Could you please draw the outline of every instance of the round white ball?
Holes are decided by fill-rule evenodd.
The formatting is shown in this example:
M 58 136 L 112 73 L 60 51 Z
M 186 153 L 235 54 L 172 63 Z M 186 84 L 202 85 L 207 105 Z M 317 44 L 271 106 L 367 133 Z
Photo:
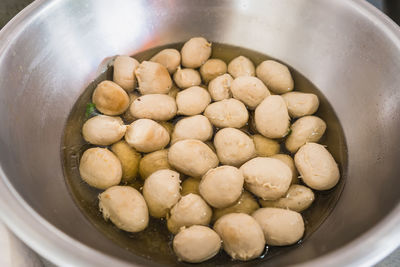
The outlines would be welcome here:
M 279 153 L 280 149 L 280 145 L 277 141 L 263 136 L 258 134 L 252 136 L 253 141 L 254 143 L 257 156 L 262 157 L 268 157 L 276 154 Z
M 267 97 L 259 104 L 255 110 L 254 118 L 256 127 L 259 133 L 268 138 L 281 138 L 287 135 L 289 130 L 290 122 L 290 116 L 289 118 L 287 107 L 282 97 L 278 95 L 272 95 Z
M 295 118 L 314 114 L 317 110 L 319 106 L 319 100 L 317 96 L 317 95 L 309 93 L 294 92 L 290 92 L 282 95 L 282 96 L 285 101 L 288 108 L 289 113 L 290 117 Z
M 95 145 L 101 145 L 105 146 L 110 145 L 120 140 L 124 135 L 126 131 L 126 127 L 120 117 L 114 117 L 103 115 L 99 115 L 89 119 L 85 122 L 82 128 L 82 134 L 84 139 L 88 142 Z
M 270 95 L 269 91 L 262 81 L 255 77 L 247 76 L 241 76 L 234 79 L 230 89 L 232 93 L 233 97 L 241 101 L 251 109 L 255 109 L 266 97 Z
M 249 118 L 248 112 L 245 106 L 241 101 L 232 98 L 230 99 L 226 99 L 221 101 L 215 102 L 207 106 L 203 114 L 209 119 L 211 123 L 217 127 L 222 128 L 229 127 L 236 128 L 240 128 L 244 126 L 247 122 Z
M 183 196 L 171 210 L 170 215 L 167 219 L 167 226 L 169 231 L 174 234 L 178 233 L 182 227 L 188 227 L 194 225 L 208 225 L 210 222 L 212 214 L 212 210 L 207 204 L 199 195 L 190 193 L 189 195 Z
M 211 55 L 212 50 L 211 45 L 205 38 L 201 37 L 194 37 L 187 41 L 183 46 L 181 50 L 182 64 L 184 67 L 191 68 L 197 68 L 204 64 Z
M 143 195 L 145 199 L 149 209 L 150 215 L 156 218 L 160 218 L 165 217 L 171 208 L 177 203 L 180 198 L 180 184 L 179 173 L 166 169 L 162 169 L 164 170 L 159 170 L 151 174 L 145 181 L 143 188 Z
M 269 90 L 276 94 L 281 94 L 286 93 L 293 90 L 294 84 L 293 79 L 287 66 L 273 60 L 267 60 L 259 64 L 256 69 L 256 73 L 257 77 L 265 83 Z
M 141 119 L 150 119 L 160 121 L 166 121 L 171 119 L 175 116 L 177 112 L 177 108 L 175 100 L 173 97 L 163 94 L 150 94 L 148 95 L 144 95 L 137 98 L 133 101 L 130 107 L 130 111 L 132 115 L 136 118 Z
M 127 56 L 121 55 L 123 56 L 117 56 L 114 62 L 113 79 L 113 81 L 124 89 L 125 91 L 129 92 L 133 91 L 136 85 L 136 81 L 135 72 L 136 68 L 139 66 L 139 62 L 135 59 L 128 56 Z
M 139 232 L 143 230 L 147 227 L 149 219 L 147 205 L 142 195 L 135 189 L 129 186 L 113 186 L 99 195 L 99 208 L 103 215 L 104 219 L 108 220 L 109 219 L 119 228 L 128 232 Z
M 168 157 L 168 150 L 166 149 L 162 149 L 164 150 L 160 150 L 149 153 L 144 155 L 139 164 L 139 174 L 142 180 L 144 180 L 148 177 L 153 173 L 159 170 L 166 169 L 171 169 L 173 168 L 169 165 L 167 155 Z
M 295 155 L 294 161 L 304 183 L 313 189 L 320 190 L 327 190 L 332 188 L 339 182 L 340 174 L 338 166 L 334 159 L 328 150 L 322 145 L 315 143 L 307 143 L 301 147 Z
M 169 73 L 167 69 L 162 65 L 156 62 L 147 61 L 143 61 L 135 71 L 135 74 L 139 84 L 139 88 L 138 89 L 142 95 L 149 94 L 167 94 L 172 86 L 172 81 Z
M 208 82 L 219 76 L 226 73 L 227 71 L 227 66 L 225 62 L 220 59 L 208 59 L 200 68 L 200 72 L 202 79 L 206 85 L 207 84 L 210 83 Z
M 315 198 L 313 191 L 309 188 L 305 186 L 301 185 L 294 184 L 289 187 L 289 189 L 285 195 L 285 196 L 276 200 L 260 200 L 260 204 L 264 207 L 270 207 L 286 209 L 292 210 L 297 212 L 301 212 L 305 210 L 310 207 L 313 202 Z
M 302 217 L 300 213 L 293 211 L 284 209 L 274 208 L 261 208 L 253 213 L 252 215 L 261 227 L 264 233 L 267 244 L 273 246 L 285 246 L 294 244 L 300 240 L 304 233 L 304 222 Z
M 173 243 L 173 248 L 175 253 L 180 260 L 191 263 L 199 263 L 207 260 L 215 256 L 219 252 L 221 245 L 221 240 L 217 233 L 211 229 L 205 226 L 197 225 L 193 225 L 188 228 L 184 229 L 177 234 L 174 238 Z
M 248 190 L 264 200 L 275 200 L 285 195 L 290 185 L 292 178 L 292 174 L 290 168 L 280 160 L 271 158 L 257 157 L 247 162 L 240 167 L 245 180 L 245 185 Z
M 286 148 L 292 153 L 294 153 L 303 145 L 308 142 L 318 142 L 321 138 L 325 132 L 326 128 L 326 123 L 321 119 L 315 116 L 306 116 L 300 118 L 291 125 L 291 133 L 286 140 L 285 143 Z
M 196 139 L 204 142 L 211 139 L 213 135 L 213 128 L 206 116 L 200 115 L 194 115 L 196 116 L 187 117 L 180 120 L 175 124 L 174 130 L 172 134 L 172 139 L 171 144 L 181 140 L 190 139 Z
M 215 101 L 220 101 L 222 100 L 231 98 L 232 96 L 230 89 L 233 79 L 231 75 L 227 74 L 223 74 L 210 81 L 208 85 L 208 90 L 210 94 L 212 99 Z
M 169 143 L 170 137 L 166 129 L 158 123 L 152 120 L 148 119 L 138 119 L 128 126 L 125 136 L 125 139 L 128 144 L 133 147 L 138 151 L 147 153 L 162 149 Z
M 245 162 L 252 158 L 256 156 L 255 146 L 253 141 L 250 137 L 240 130 L 233 128 L 224 128 L 217 132 L 214 138 L 214 144 L 219 159 L 221 163 L 228 165 L 239 166 Z
M 187 140 L 182 140 L 175 143 L 170 147 L 168 154 L 168 160 L 171 165 L 176 169 L 181 172 L 187 175 L 194 177 L 200 177 L 204 175 L 207 171 L 218 166 L 219 161 L 217 155 L 204 143 L 198 140 L 192 139 L 185 139 Z
M 201 195 L 206 201 L 210 206 L 217 208 L 224 208 L 235 203 L 238 200 L 242 193 L 244 180 L 243 176 L 239 169 L 231 166 L 221 166 L 210 170 L 203 176 L 199 185 L 199 191 Z
M 249 215 L 244 213 L 231 213 L 224 216 L 217 220 L 214 226 L 214 230 L 216 231 L 223 241 L 223 247 L 226 253 L 234 259 L 246 261 L 259 257 L 265 249 L 265 239 L 263 231 L 255 219 Z
M 197 71 L 193 69 L 188 68 L 182 69 L 183 68 L 178 68 L 176 72 L 174 73 L 173 78 L 175 83 L 179 88 L 184 89 L 194 86 L 197 86 L 201 84 L 201 80 L 200 73 Z
M 175 49 L 167 48 L 169 49 L 164 49 L 159 52 L 150 59 L 150 61 L 159 63 L 160 64 L 167 68 L 168 72 L 171 74 L 175 72 L 179 66 L 181 61 L 181 56 L 179 51 Z
M 122 176 L 122 168 L 121 163 L 119 160 L 112 152 L 105 148 L 90 148 L 84 152 L 80 160 L 79 171 L 81 176 L 83 180 L 91 186 L 100 189 L 106 189 L 112 186 L 120 183 Z
M 182 115 L 186 115 L 190 116 L 195 115 L 202 113 L 209 104 L 211 102 L 211 98 L 208 92 L 203 88 L 198 86 L 194 86 L 179 92 L 176 97 L 176 102 L 178 109 L 177 113 Z
M 95 105 L 98 110 L 103 114 L 112 116 L 115 115 L 119 115 L 123 113 L 128 109 L 130 101 L 129 97 L 125 90 L 123 89 L 117 84 L 111 81 L 104 81 L 99 83 L 93 93 L 92 97 L 92 101 Z
M 246 57 L 242 56 L 239 56 L 235 58 L 228 64 L 228 72 L 235 78 L 242 76 L 255 76 L 255 67 L 251 60 Z
M 140 162 L 141 158 L 141 154 L 134 149 L 130 146 L 123 140 L 111 145 L 111 151 L 117 156 L 121 163 L 122 169 L 122 182 L 130 182 L 135 180 L 137 176 Z

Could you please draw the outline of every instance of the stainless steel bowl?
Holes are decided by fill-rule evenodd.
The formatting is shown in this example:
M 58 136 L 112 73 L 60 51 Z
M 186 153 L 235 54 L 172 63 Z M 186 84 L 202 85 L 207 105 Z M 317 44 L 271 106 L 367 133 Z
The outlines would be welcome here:
M 65 121 L 75 101 L 85 88 L 99 73 L 98 67 L 107 57 L 117 54 L 129 54 L 156 46 L 183 41 L 192 36 L 202 35 L 213 41 L 231 44 L 259 51 L 288 63 L 312 81 L 323 93 L 332 105 L 340 119 L 347 140 L 348 152 L 348 177 L 343 193 L 334 210 L 322 226 L 300 247 L 267 261 L 251 262 L 268 266 L 299 264 L 310 266 L 372 265 L 394 249 L 400 244 L 400 168 L 399 164 L 400 152 L 400 31 L 396 25 L 373 7 L 361 0 L 348 1 L 328 0 L 223 0 L 219 1 L 151 0 L 147 1 L 101 0 L 37 0 L 9 23 L 0 33 L 0 216 L 18 236 L 38 252 L 57 264 L 73 266 L 122 266 L 132 264 L 143 265 L 156 263 L 128 252 L 104 236 L 91 225 L 75 204 L 68 190 L 63 177 L 60 148 Z

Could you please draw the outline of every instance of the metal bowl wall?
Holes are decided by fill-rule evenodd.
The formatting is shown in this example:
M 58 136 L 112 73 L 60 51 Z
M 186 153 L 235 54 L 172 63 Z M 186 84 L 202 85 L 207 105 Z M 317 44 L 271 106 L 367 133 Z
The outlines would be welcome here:
M 348 165 L 346 186 L 334 210 L 322 226 L 300 247 L 267 261 L 258 261 L 236 265 L 272 265 L 304 264 L 308 266 L 332 266 L 358 264 L 372 264 L 393 250 L 400 242 L 399 176 L 400 140 L 400 33 L 396 25 L 364 1 L 311 0 L 199 1 L 171 0 L 127 1 L 87 0 L 83 1 L 65 0 L 52 1 L 38 0 L 11 21 L 0 33 L 0 214 L 10 228 L 24 241 L 44 256 L 61 265 L 99 266 L 146 265 L 159 263 L 135 255 L 118 246 L 95 229 L 80 211 L 70 195 L 63 176 L 60 149 L 65 122 L 73 105 L 86 86 L 100 73 L 98 67 L 107 57 L 118 54 L 130 54 L 157 46 L 184 41 L 190 37 L 201 35 L 216 42 L 231 44 L 255 50 L 281 60 L 298 70 L 320 89 L 336 111 L 346 136 L 348 149 Z

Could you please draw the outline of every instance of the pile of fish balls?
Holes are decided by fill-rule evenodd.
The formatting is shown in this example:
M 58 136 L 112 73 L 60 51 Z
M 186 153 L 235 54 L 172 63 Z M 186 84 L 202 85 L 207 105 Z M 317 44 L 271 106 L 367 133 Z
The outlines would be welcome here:
M 142 232 L 148 225 L 150 216 L 166 221 L 166 227 L 174 236 L 172 245 L 177 257 L 183 261 L 193 263 L 203 262 L 215 256 L 222 249 L 234 259 L 246 261 L 259 257 L 267 246 L 285 246 L 297 243 L 303 236 L 305 228 L 301 213 L 313 204 L 315 190 L 329 190 L 338 183 L 340 174 L 337 163 L 325 146 L 318 143 L 325 132 L 327 125 L 322 119 L 314 115 L 319 106 L 318 97 L 313 93 L 294 92 L 294 81 L 287 66 L 274 60 L 266 60 L 256 66 L 249 58 L 241 55 L 228 62 L 212 57 L 212 44 L 203 37 L 196 37 L 187 41 L 179 51 L 175 49 L 164 49 L 148 60 L 140 62 L 129 56 L 116 56 L 113 67 L 113 81 L 101 81 L 93 92 L 92 101 L 100 114 L 90 118 L 83 124 L 82 137 L 93 146 L 85 151 L 80 160 L 79 170 L 82 178 L 88 185 L 104 191 L 99 194 L 99 207 L 105 220 L 109 220 L 119 228 L 128 232 Z M 142 187 L 133 186 L 134 181 L 142 181 Z

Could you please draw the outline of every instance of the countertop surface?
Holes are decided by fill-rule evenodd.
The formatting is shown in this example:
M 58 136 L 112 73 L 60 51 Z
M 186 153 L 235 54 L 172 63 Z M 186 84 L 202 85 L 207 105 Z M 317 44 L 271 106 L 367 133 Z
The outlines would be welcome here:
M 54 266 L 46 260 L 40 257 L 21 242 L 9 231 L 0 222 L 0 266 L 26 267 Z M 31 0 L 0 0 L 0 29 L 21 10 L 33 1 Z M 385 267 L 400 266 L 400 247 L 376 266 Z M 367 0 L 377 7 L 383 9 L 382 0 Z M 16 255 L 16 253 L 24 254 L 22 255 Z

